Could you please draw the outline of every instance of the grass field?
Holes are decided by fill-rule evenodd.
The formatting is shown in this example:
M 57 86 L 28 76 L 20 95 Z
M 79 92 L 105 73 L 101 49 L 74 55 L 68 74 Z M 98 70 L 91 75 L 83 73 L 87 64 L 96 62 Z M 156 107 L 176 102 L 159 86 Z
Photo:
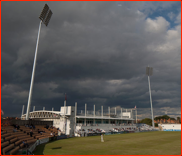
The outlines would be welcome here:
M 42 144 L 36 147 L 35 151 L 33 153 L 37 155 L 43 155 L 41 154 L 50 155 L 181 155 L 181 132 L 164 132 L 159 131 L 155 132 L 132 133 L 124 134 L 120 134 L 108 135 L 104 136 L 104 142 L 101 142 L 101 137 L 99 136 L 82 137 L 78 138 L 78 137 L 66 139 L 59 140 L 47 143 L 48 144 Z

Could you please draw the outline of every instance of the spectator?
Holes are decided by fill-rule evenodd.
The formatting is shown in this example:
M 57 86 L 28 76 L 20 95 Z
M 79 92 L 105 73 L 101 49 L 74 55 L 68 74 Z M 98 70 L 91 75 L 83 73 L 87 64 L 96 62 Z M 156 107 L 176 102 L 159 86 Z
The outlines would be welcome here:
M 14 127 L 13 132 L 17 132 L 17 131 Z
M 32 129 L 31 131 L 30 129 L 30 137 L 32 137 L 33 133 Z
M 33 129 L 35 129 L 35 125 L 33 125 Z
M 27 144 L 27 140 L 23 140 L 23 142 L 21 143 L 23 143 L 25 147 L 29 147 L 28 142 Z
M 47 128 L 48 130 L 49 126 L 46 124 L 47 125 L 43 128 Z
M 50 135 L 52 136 L 53 135 L 51 131 Z
M 17 126 L 17 130 L 19 130 L 20 126 L 18 124 Z

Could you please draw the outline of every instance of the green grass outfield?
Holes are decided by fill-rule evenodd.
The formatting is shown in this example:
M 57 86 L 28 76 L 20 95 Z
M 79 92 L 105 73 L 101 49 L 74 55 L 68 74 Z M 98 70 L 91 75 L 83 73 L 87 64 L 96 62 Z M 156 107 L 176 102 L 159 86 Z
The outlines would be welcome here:
M 181 132 L 170 132 L 154 131 L 156 132 L 151 132 L 133 133 L 123 134 L 105 135 L 104 138 L 104 142 L 101 142 L 101 138 L 100 136 L 78 137 L 66 139 L 57 140 L 46 144 L 42 144 L 36 147 L 35 151 L 33 152 L 35 155 L 39 155 L 43 154 L 48 155 L 180 155 L 181 153 Z

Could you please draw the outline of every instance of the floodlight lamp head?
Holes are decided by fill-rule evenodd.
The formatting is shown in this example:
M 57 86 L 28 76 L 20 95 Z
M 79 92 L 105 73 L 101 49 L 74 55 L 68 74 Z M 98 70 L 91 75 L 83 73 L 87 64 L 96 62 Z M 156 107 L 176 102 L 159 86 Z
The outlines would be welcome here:
M 49 6 L 46 4 L 45 4 L 43 9 L 39 17 L 43 22 L 49 10 Z
M 44 21 L 44 24 L 47 26 L 49 22 L 52 15 L 52 11 L 50 10 L 49 10 L 47 15 Z
M 151 67 L 146 67 L 146 75 L 150 76 L 153 75 L 153 68 Z
M 52 11 L 50 10 L 48 5 L 46 3 L 39 17 L 42 22 L 47 26 L 49 22 L 52 15 Z

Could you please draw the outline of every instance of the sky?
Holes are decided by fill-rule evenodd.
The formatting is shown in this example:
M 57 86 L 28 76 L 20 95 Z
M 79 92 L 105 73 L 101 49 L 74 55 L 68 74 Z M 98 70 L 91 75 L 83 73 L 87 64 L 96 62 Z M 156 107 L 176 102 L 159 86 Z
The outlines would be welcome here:
M 122 108 L 133 108 L 137 106 L 138 119 L 151 118 L 148 78 L 145 72 L 148 65 L 153 68 L 153 74 L 150 78 L 152 101 L 154 113 L 154 117 L 167 114 L 172 117 L 176 117 L 181 116 L 181 27 L 181 2 L 177 1 L 162 2 L 152 1 L 129 2 L 125 1 L 108 2 L 54 2 L 50 1 L 42 2 L 25 2 L 1 1 L 1 8 L 1 91 L 1 108 L 4 112 L 4 116 L 15 116 L 20 117 L 22 112 L 22 107 L 24 104 L 26 113 L 33 64 L 38 31 L 40 21 L 39 16 L 46 2 L 48 4 L 53 13 L 47 28 L 43 23 L 41 28 L 34 82 L 32 98 L 31 109 L 35 106 L 35 110 L 42 110 L 44 106 L 46 110 L 55 110 L 59 111 L 60 107 L 64 105 L 65 93 L 67 94 L 67 106 L 74 106 L 77 101 L 78 110 L 84 110 L 86 102 L 88 110 L 93 110 L 93 104 L 99 111 L 103 105 L 105 112 L 110 106 L 112 110 L 116 107 L 119 111 Z

